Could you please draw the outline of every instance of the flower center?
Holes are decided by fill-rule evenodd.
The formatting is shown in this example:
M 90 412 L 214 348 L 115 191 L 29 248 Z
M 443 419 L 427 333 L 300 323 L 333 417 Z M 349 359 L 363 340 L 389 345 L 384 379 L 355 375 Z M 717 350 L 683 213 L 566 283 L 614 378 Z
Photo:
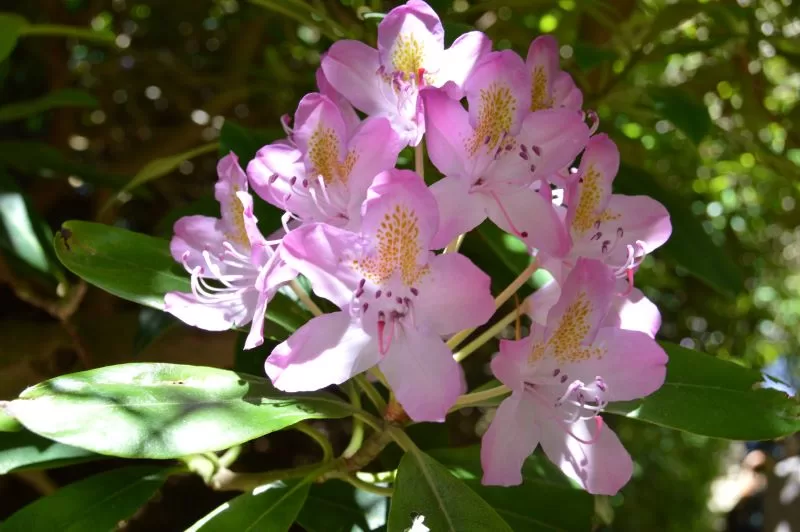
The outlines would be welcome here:
M 417 73 L 423 68 L 425 56 L 425 52 L 424 45 L 412 35 L 406 34 L 402 34 L 397 36 L 391 56 L 393 70 L 403 73 L 404 77 L 409 80 L 417 76 Z
M 603 189 L 602 176 L 591 164 L 584 175 L 579 179 L 580 183 L 580 192 L 574 218 L 572 222 L 572 230 L 580 235 L 588 231 L 603 214 L 598 212 L 598 207 L 603 199 L 606 191 Z
M 547 77 L 543 66 L 537 66 L 532 73 L 532 97 L 530 110 L 533 112 L 538 110 L 547 109 L 553 106 L 553 100 L 549 94 L 547 84 Z
M 310 173 L 314 175 L 321 175 L 326 184 L 337 182 L 346 184 L 353 166 L 357 158 L 356 154 L 351 152 L 346 155 L 344 162 L 340 162 L 339 158 L 340 146 L 340 140 L 333 129 L 319 125 L 310 138 L 308 156 L 313 167 Z
M 591 330 L 591 319 L 592 305 L 586 293 L 581 292 L 565 311 L 558 325 L 545 343 L 535 345 L 529 357 L 529 363 L 535 363 L 541 360 L 547 355 L 551 356 L 560 363 L 584 361 L 593 358 L 600 358 L 605 354 L 605 350 L 600 347 L 583 345 L 583 341 Z

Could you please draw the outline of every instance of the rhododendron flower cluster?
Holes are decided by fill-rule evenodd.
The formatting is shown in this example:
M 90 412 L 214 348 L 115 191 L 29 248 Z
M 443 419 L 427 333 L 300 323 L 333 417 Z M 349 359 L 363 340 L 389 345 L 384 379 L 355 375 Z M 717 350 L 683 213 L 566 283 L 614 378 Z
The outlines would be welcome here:
M 630 479 L 633 462 L 601 415 L 608 402 L 644 397 L 663 385 L 667 356 L 654 339 L 660 323 L 659 311 L 634 285 L 634 275 L 645 256 L 668 240 L 671 230 L 668 212 L 652 198 L 611 193 L 620 155 L 590 110 L 582 110 L 583 96 L 571 77 L 560 69 L 557 43 L 549 36 L 534 39 L 525 59 L 512 50 L 492 51 L 491 41 L 480 32 L 466 33 L 445 49 L 442 21 L 424 1 L 411 0 L 387 14 L 378 27 L 378 48 L 347 40 L 336 42 L 324 56 L 317 78 L 319 92 L 307 94 L 284 124 L 288 136 L 262 148 L 243 172 L 234 154 L 221 159 L 216 193 L 222 218 L 191 216 L 177 221 L 171 250 L 192 277 L 192 293 L 168 293 L 166 309 L 185 322 L 212 331 L 252 324 L 245 348 L 261 345 L 267 302 L 283 287 L 303 275 L 315 295 L 331 302 L 339 310 L 315 316 L 272 350 L 264 366 L 276 388 L 289 392 L 314 390 L 341 384 L 373 367 L 412 421 L 442 421 L 467 390 L 463 373 L 450 348 L 472 330 L 489 322 L 505 298 L 493 299 L 490 277 L 458 251 L 462 237 L 487 219 L 525 244 L 537 266 L 551 272 L 553 280 L 525 302 L 532 324 L 527 337 L 501 341 L 490 369 L 510 393 L 497 410 L 484 437 L 481 454 L 485 484 L 520 484 L 522 463 L 539 446 L 557 466 L 592 493 L 614 494 Z M 250 190 L 284 213 L 282 226 L 267 241 L 257 227 Z M 416 150 L 416 171 L 398 167 L 398 155 L 408 145 Z M 423 179 L 423 142 L 436 173 Z M 524 283 L 532 269 L 519 274 Z

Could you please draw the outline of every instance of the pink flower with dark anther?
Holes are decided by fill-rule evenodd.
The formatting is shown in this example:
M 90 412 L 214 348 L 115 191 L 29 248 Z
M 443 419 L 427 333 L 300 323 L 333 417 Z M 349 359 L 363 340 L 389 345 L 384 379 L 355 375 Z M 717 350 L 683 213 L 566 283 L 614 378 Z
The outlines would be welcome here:
M 469 107 L 468 111 L 440 90 L 423 90 L 426 113 L 428 154 L 432 162 L 445 177 L 431 187 L 441 210 L 441 223 L 433 247 L 443 247 L 454 237 L 479 225 L 487 216 L 503 230 L 521 238 L 527 245 L 558 255 L 568 250 L 568 236 L 550 200 L 532 189 L 533 183 L 545 179 L 573 161 L 584 147 L 589 137 L 589 130 L 580 112 L 567 109 L 548 109 L 531 113 L 528 109 L 530 96 L 530 78 L 521 59 L 511 51 L 487 53 L 476 68 L 465 86 Z
M 362 207 L 362 224 L 358 233 L 324 224 L 308 224 L 292 231 L 282 242 L 282 253 L 287 263 L 308 278 L 315 293 L 335 303 L 342 310 L 312 319 L 274 350 L 266 362 L 266 371 L 277 388 L 287 391 L 313 390 L 340 383 L 377 364 L 385 375 L 398 400 L 412 419 L 419 421 L 442 421 L 448 410 L 465 390 L 463 373 L 441 336 L 486 323 L 494 311 L 489 277 L 462 255 L 455 253 L 433 255 L 430 243 L 437 230 L 438 214 L 435 200 L 419 175 L 407 170 L 391 170 L 377 176 Z
M 583 96 L 568 73 L 562 71 L 560 67 L 558 43 L 555 38 L 549 35 L 537 37 L 529 47 L 526 63 L 531 76 L 531 95 L 530 110 L 534 111 L 551 108 L 558 108 L 562 107 L 575 110 L 581 110 L 583 102 Z
M 440 19 L 428 4 L 420 0 L 410 0 L 405 4 L 391 10 L 378 26 L 378 50 L 358 41 L 342 40 L 333 44 L 322 61 L 322 68 L 331 85 L 357 108 L 371 116 L 386 116 L 405 143 L 416 147 L 425 132 L 422 104 L 418 97 L 420 89 L 430 86 L 441 87 L 448 83 L 457 92 L 470 73 L 475 62 L 492 47 L 490 42 L 481 32 L 469 32 L 459 37 L 448 50 L 444 48 L 444 30 Z
M 604 133 L 591 138 L 582 157 L 578 172 L 569 178 L 565 192 L 565 212 L 564 221 L 570 236 L 570 245 L 565 254 L 542 258 L 542 265 L 558 279 L 563 279 L 570 267 L 581 257 L 597 259 L 612 267 L 616 275 L 627 283 L 627 290 L 633 287 L 633 274 L 646 255 L 666 242 L 672 232 L 669 213 L 658 201 L 646 196 L 631 196 L 612 194 L 612 184 L 619 167 L 619 152 L 615 144 Z
M 190 325 L 213 331 L 225 330 L 252 322 L 251 329 L 245 344 L 246 348 L 256 347 L 263 342 L 263 324 L 268 302 L 280 286 L 294 278 L 297 274 L 281 260 L 275 249 L 275 243 L 266 241 L 257 228 L 252 199 L 248 192 L 247 177 L 232 153 L 219 161 L 218 168 L 219 179 L 215 187 L 215 196 L 221 207 L 221 219 L 198 215 L 180 218 L 175 224 L 170 248 L 173 258 L 182 264 L 191 275 L 191 293 L 170 292 L 165 295 L 165 310 Z
M 549 313 L 546 326 L 533 323 L 530 336 L 518 341 L 501 341 L 500 352 L 491 362 L 494 375 L 512 390 L 512 394 L 501 403 L 482 441 L 481 457 L 484 484 L 509 486 L 522 483 L 521 468 L 524 461 L 540 444 L 549 459 L 591 493 L 613 495 L 627 483 L 633 471 L 632 460 L 612 430 L 606 426 L 600 414 L 608 402 L 631 400 L 649 395 L 660 387 L 665 380 L 667 355 L 654 339 L 644 332 L 603 326 L 616 292 L 616 279 L 608 267 L 597 261 L 580 259 L 567 278 L 561 297 Z
M 280 141 L 263 147 L 249 164 L 247 170 L 253 189 L 266 201 L 287 212 L 284 225 L 290 218 L 304 223 L 323 222 L 339 226 L 358 223 L 360 206 L 373 179 L 377 174 L 394 166 L 402 144 L 386 118 L 372 118 L 359 122 L 343 114 L 342 107 L 323 94 L 311 92 L 302 99 L 297 109 L 290 141 Z M 323 80 L 323 88 L 328 89 Z

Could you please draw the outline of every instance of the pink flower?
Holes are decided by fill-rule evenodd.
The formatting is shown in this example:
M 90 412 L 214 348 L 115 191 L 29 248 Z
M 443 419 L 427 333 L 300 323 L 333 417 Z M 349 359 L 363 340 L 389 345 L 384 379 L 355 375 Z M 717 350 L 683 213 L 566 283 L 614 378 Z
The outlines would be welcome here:
M 215 196 L 221 207 L 221 219 L 204 216 L 190 216 L 179 219 L 174 226 L 175 235 L 170 244 L 170 250 L 174 259 L 182 264 L 191 275 L 192 293 L 170 292 L 165 295 L 165 310 L 190 325 L 212 331 L 225 330 L 253 322 L 245 346 L 249 349 L 263 343 L 263 325 L 267 304 L 279 287 L 295 277 L 296 273 L 281 260 L 271 242 L 266 241 L 257 228 L 251 196 L 248 192 L 247 179 L 233 152 L 220 160 L 217 168 L 219 179 L 215 186 Z
M 493 374 L 512 390 L 512 395 L 503 401 L 482 441 L 481 457 L 484 474 L 483 484 L 508 486 L 522 483 L 521 468 L 524 461 L 540 444 L 550 460 L 591 493 L 613 495 L 626 484 L 632 473 L 633 465 L 630 457 L 614 433 L 604 423 L 600 414 L 608 402 L 630 400 L 646 396 L 659 388 L 665 380 L 667 355 L 646 333 L 603 326 L 615 293 L 615 279 L 608 267 L 597 261 L 580 259 L 568 277 L 561 298 L 548 314 L 546 326 L 533 323 L 530 336 L 519 341 L 502 341 L 499 354 L 491 363 Z
M 530 110 L 534 111 L 551 108 L 558 108 L 563 107 L 574 110 L 581 110 L 583 102 L 583 96 L 570 75 L 560 69 L 558 44 L 555 38 L 549 35 L 544 35 L 534 40 L 529 47 L 526 64 L 531 74 L 531 97 Z
M 370 118 L 362 122 L 347 113 L 346 103 L 339 101 L 338 105 L 327 96 L 312 92 L 302 99 L 295 114 L 295 125 L 289 141 L 279 141 L 262 148 L 248 166 L 248 174 L 254 190 L 266 201 L 287 212 L 288 216 L 304 223 L 323 222 L 339 226 L 358 225 L 359 208 L 375 175 L 394 166 L 402 145 L 386 118 Z M 323 89 L 336 96 L 323 78 L 318 78 Z
M 287 391 L 315 390 L 333 384 L 339 384 L 378 363 L 398 400 L 415 421 L 441 421 L 465 387 L 462 371 L 441 337 L 485 323 L 495 311 L 489 278 L 465 257 L 456 253 L 434 255 L 429 244 L 439 225 L 436 202 L 420 177 L 411 171 L 391 170 L 377 176 L 362 207 L 362 225 L 359 234 L 324 224 L 303 225 L 285 237 L 282 249 L 286 262 L 309 279 L 315 293 L 335 303 L 342 311 L 315 317 L 274 350 L 266 362 L 266 371 L 277 388 Z
M 580 112 L 567 109 L 550 109 L 533 112 L 528 111 L 530 96 L 530 77 L 520 57 L 511 51 L 488 53 L 476 67 L 465 86 L 469 107 L 468 111 L 441 91 L 423 90 L 426 113 L 428 151 L 431 161 L 446 177 L 431 187 L 441 210 L 441 224 L 433 246 L 442 247 L 457 235 L 471 230 L 488 217 L 502 229 L 519 237 L 527 244 L 554 254 L 567 252 L 568 236 L 550 200 L 531 188 L 534 183 L 550 176 L 574 160 L 588 141 L 589 131 Z
M 646 196 L 631 196 L 612 194 L 612 184 L 619 167 L 619 153 L 615 144 L 604 133 L 590 138 L 583 155 L 578 173 L 570 177 L 565 192 L 565 224 L 570 236 L 570 245 L 565 253 L 555 258 L 545 258 L 542 263 L 558 279 L 563 279 L 570 266 L 580 257 L 597 259 L 612 267 L 619 278 L 627 281 L 629 290 L 633 285 L 633 274 L 646 255 L 666 242 L 672 232 L 669 213 L 658 201 Z
M 428 86 L 441 87 L 450 81 L 456 88 L 461 87 L 478 58 L 490 50 L 491 42 L 481 32 L 469 32 L 459 37 L 448 50 L 444 48 L 444 31 L 440 19 L 427 3 L 420 0 L 410 0 L 405 4 L 391 10 L 378 26 L 378 50 L 357 41 L 345 40 L 334 43 L 322 61 L 322 69 L 333 87 L 342 94 L 357 108 L 371 116 L 386 116 L 405 144 L 417 146 L 425 131 L 422 104 L 418 97 L 420 88 Z

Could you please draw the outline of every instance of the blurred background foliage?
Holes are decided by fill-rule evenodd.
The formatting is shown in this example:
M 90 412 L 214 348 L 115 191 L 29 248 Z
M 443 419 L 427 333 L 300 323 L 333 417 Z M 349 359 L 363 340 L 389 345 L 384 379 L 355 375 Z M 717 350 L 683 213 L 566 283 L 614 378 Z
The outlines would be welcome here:
M 251 151 L 283 135 L 279 122 L 314 85 L 314 73 L 326 48 L 337 38 L 358 38 L 374 44 L 377 16 L 396 3 L 378 0 L 216 0 L 173 2 L 162 0 L 5 0 L 0 21 L 0 287 L 0 398 L 10 398 L 28 385 L 65 372 L 133 360 L 183 362 L 260 371 L 264 352 L 242 355 L 233 332 L 213 335 L 178 325 L 158 311 L 143 310 L 73 279 L 55 259 L 49 241 L 65 219 L 96 220 L 167 238 L 178 216 L 214 210 L 212 187 L 221 132 L 223 151 L 232 142 Z M 800 4 L 795 0 L 680 1 L 648 0 L 429 0 L 444 20 L 448 42 L 474 27 L 486 32 L 499 49 L 512 48 L 524 55 L 536 34 L 553 33 L 561 44 L 562 63 L 584 92 L 586 107 L 598 111 L 601 131 L 609 133 L 621 148 L 623 166 L 615 187 L 622 193 L 646 193 L 664 202 L 673 216 L 675 239 L 643 264 L 636 280 L 663 312 L 661 338 L 749 366 L 764 367 L 785 356 L 793 372 L 800 335 L 800 180 Z M 637 462 L 634 480 L 618 497 L 597 500 L 598 524 L 614 530 L 706 530 L 721 523 L 708 512 L 708 491 L 728 444 L 615 418 L 620 435 Z M 466 241 L 464 250 L 499 280 L 509 276 L 508 266 L 524 261 L 517 244 L 484 228 Z M 198 499 L 201 509 L 179 506 L 153 511 L 157 525 L 176 530 L 213 507 L 216 500 Z M 284 445 L 285 436 L 275 434 L 260 452 L 271 454 L 270 463 L 286 466 L 297 462 L 302 445 Z M 470 441 L 486 422 L 476 410 L 451 422 L 449 442 Z M 7 516 L 36 495 L 19 490 L 4 503 L 1 514 Z M 489 352 L 468 362 L 472 382 L 481 384 Z M 7 479 L 1 487 L 8 495 L 20 486 Z M 66 468 L 69 479 L 84 472 Z M 195 484 L 171 489 L 199 490 Z

